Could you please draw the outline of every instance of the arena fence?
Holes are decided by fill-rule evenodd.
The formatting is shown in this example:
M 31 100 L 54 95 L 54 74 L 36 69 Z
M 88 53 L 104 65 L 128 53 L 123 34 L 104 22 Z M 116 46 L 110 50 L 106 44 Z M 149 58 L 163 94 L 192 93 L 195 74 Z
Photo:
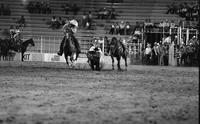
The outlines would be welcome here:
M 40 35 L 42 36 L 29 36 L 23 37 L 23 41 L 24 41 L 30 38 L 33 38 L 35 45 L 34 47 L 31 47 L 27 50 L 30 52 L 46 53 L 57 53 L 59 49 L 61 41 L 63 37 L 59 36 L 58 37 L 54 36 L 44 36 Z M 84 53 L 88 50 L 90 45 L 90 41 L 82 39 L 80 40 L 82 41 L 79 41 L 81 45 L 82 52 Z

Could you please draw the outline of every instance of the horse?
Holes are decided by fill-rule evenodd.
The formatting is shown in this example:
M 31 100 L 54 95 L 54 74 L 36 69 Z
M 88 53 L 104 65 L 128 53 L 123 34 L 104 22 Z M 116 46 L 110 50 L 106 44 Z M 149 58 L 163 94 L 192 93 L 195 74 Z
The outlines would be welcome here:
M 115 56 L 118 62 L 117 65 L 118 66 L 118 70 L 122 70 L 120 66 L 120 63 L 121 57 L 124 59 L 125 63 L 125 70 L 127 70 L 127 60 L 128 52 L 124 46 L 123 48 L 123 44 L 118 40 L 117 40 L 116 36 L 115 38 L 114 36 L 108 45 L 108 54 L 110 51 L 110 55 L 112 60 L 112 68 L 114 71 L 114 58 Z
M 35 44 L 32 38 L 31 38 L 27 40 L 22 43 L 21 46 L 20 51 L 21 49 L 21 61 L 24 61 L 24 54 L 27 50 L 27 48 L 29 45 L 30 43 L 31 46 L 35 46 Z
M 8 60 L 8 58 L 10 47 L 10 40 L 8 39 L 0 39 L 0 60 L 2 56 L 3 61 L 4 60 Z
M 24 61 L 24 54 L 27 50 L 28 45 L 30 44 L 31 46 L 35 46 L 34 42 L 32 38 L 29 39 L 25 41 L 20 44 L 13 43 L 13 39 L 7 39 L 1 40 L 1 45 L 0 43 L 1 49 L 1 53 L 3 56 L 4 57 L 8 56 L 9 50 L 12 50 L 16 52 L 20 52 L 21 54 L 21 61 Z
M 72 66 L 74 66 L 75 62 L 77 59 L 79 55 L 79 54 L 76 47 L 75 46 L 75 41 L 74 43 L 75 38 L 74 40 L 75 37 L 71 36 L 73 35 L 69 33 L 69 35 L 67 36 L 65 36 L 64 41 L 63 49 L 64 55 L 66 62 L 66 63 L 69 67 L 70 65 L 68 61 L 68 57 L 70 57 L 71 65 Z

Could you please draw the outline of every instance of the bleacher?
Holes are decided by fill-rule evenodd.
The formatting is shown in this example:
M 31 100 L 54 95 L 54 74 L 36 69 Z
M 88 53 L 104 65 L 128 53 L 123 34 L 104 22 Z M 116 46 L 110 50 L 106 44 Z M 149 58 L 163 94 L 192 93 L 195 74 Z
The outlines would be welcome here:
M 178 20 L 182 19 L 178 15 L 172 14 L 165 14 L 167 10 L 167 5 L 174 1 L 172 0 L 124 0 L 123 3 L 107 3 L 106 0 L 73 0 L 75 1 L 67 0 L 48 0 L 50 3 L 52 11 L 52 14 L 30 14 L 26 8 L 26 6 L 30 0 L 25 1 L 21 0 L 1 0 L 0 3 L 9 4 L 11 11 L 11 16 L 0 16 L 0 24 L 1 34 L 4 29 L 9 29 L 10 25 L 16 25 L 16 19 L 20 18 L 21 15 L 24 15 L 27 25 L 22 31 L 23 36 L 41 36 L 62 37 L 63 33 L 62 33 L 61 29 L 56 30 L 52 30 L 46 23 L 53 16 L 65 18 L 67 17 L 73 17 L 72 13 L 69 13 L 69 15 L 65 15 L 64 11 L 62 10 L 61 6 L 67 3 L 76 3 L 81 9 L 76 16 L 76 18 L 81 18 L 83 14 L 83 11 L 92 11 L 95 18 L 95 11 L 100 8 L 113 6 L 118 13 L 117 19 L 113 20 L 108 20 L 94 19 L 94 25 L 96 26 L 95 30 L 91 30 L 79 29 L 77 35 L 80 40 L 88 40 L 92 37 L 103 36 L 111 37 L 114 35 L 109 35 L 107 32 L 112 22 L 128 21 L 131 25 L 135 25 L 137 21 L 141 22 L 148 18 L 155 22 L 159 22 L 166 19 L 171 20 Z M 183 1 L 185 0 L 178 0 Z

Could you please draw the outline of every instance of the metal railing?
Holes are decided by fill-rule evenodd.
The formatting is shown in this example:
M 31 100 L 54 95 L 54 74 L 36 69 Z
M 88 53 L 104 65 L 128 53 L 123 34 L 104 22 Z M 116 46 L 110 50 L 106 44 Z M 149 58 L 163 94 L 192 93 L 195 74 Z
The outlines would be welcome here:
M 57 36 L 46 36 L 40 35 L 42 36 L 27 36 L 23 37 L 23 41 L 30 39 L 28 38 L 33 38 L 35 45 L 34 47 L 31 47 L 27 50 L 31 52 L 46 53 L 57 53 L 59 49 L 60 45 L 61 42 L 63 37 L 59 36 L 55 37 Z M 79 42 L 81 46 L 81 51 L 84 53 L 88 50 L 90 45 L 90 41 L 89 40 L 85 40 L 81 38 L 78 38 Z

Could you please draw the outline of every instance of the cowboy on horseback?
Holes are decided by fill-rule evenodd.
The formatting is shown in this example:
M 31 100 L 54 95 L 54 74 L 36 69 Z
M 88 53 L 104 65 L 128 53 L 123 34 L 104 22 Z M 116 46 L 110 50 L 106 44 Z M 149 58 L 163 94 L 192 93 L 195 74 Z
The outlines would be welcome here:
M 21 35 L 20 31 L 19 26 L 18 27 L 17 25 L 15 30 L 13 27 L 12 25 L 10 29 L 11 40 L 12 40 L 14 44 L 19 45 L 21 45 L 22 44 Z
M 70 38 L 74 41 L 76 49 L 77 49 L 77 52 L 78 54 L 81 53 L 80 46 L 78 41 L 75 37 L 74 35 L 77 31 L 78 26 L 78 22 L 76 20 L 72 20 L 70 21 L 63 26 L 63 28 L 64 36 L 62 41 L 60 45 L 60 49 L 58 53 L 56 53 L 60 56 L 62 56 L 63 52 L 63 48 L 64 42 L 65 40 Z

